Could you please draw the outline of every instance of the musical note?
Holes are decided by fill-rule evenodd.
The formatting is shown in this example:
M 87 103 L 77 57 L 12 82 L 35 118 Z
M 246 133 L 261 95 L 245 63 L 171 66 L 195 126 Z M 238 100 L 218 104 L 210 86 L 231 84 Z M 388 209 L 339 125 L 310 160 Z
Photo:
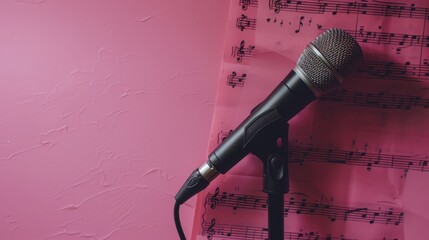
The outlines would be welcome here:
M 376 220 L 380 215 L 380 213 L 379 212 L 375 212 L 371 215 L 373 215 L 373 218 L 369 220 L 370 225 L 371 224 L 374 224 Z M 387 225 L 387 222 L 386 223 Z
M 279 13 L 281 11 L 279 10 L 285 7 L 288 7 L 288 3 L 283 3 L 279 0 L 272 0 L 274 1 L 270 1 L 270 8 L 275 10 L 274 11 L 275 13 Z
M 337 220 L 337 212 L 330 212 L 330 214 L 328 214 L 328 217 L 329 221 L 334 222 Z
M 326 10 L 326 8 L 328 5 L 328 3 L 319 3 L 318 14 L 324 14 Z
M 301 214 L 303 209 L 306 205 L 306 201 L 308 201 L 304 198 L 303 198 L 300 203 L 298 209 L 296 211 L 297 214 Z
M 249 6 L 250 7 L 257 7 L 258 5 L 258 0 L 240 0 L 239 3 L 240 7 L 241 5 L 242 10 L 247 10 Z
M 281 28 L 283 26 L 285 22 L 284 19 L 278 19 L 276 16 L 274 19 L 270 18 L 266 18 L 267 23 L 271 23 L 275 24 L 278 23 Z M 309 24 L 311 25 L 311 20 L 309 20 Z M 289 25 L 291 25 L 291 22 L 289 22 Z M 272 20 L 274 21 L 271 21 Z
M 428 164 L 428 160 L 423 160 L 419 160 L 419 166 L 421 166 L 421 172 L 423 172 L 426 167 L 427 169 Z M 427 157 L 425 158 L 427 159 Z
M 291 205 L 294 205 L 295 203 L 294 199 L 292 196 L 287 203 L 288 204 L 284 204 L 289 206 L 284 207 L 284 215 L 285 217 L 288 216 L 289 212 L 290 208 L 291 210 Z
M 236 27 L 242 31 L 246 29 L 253 30 L 257 29 L 256 28 L 256 19 L 252 18 L 248 18 L 246 15 L 242 14 L 241 17 L 237 18 L 236 25 Z
M 208 226 L 207 231 L 207 239 L 212 239 L 215 234 L 216 234 L 216 231 L 214 227 L 215 227 L 216 221 L 214 217 L 211 221 L 210 226 Z
M 402 48 L 396 48 L 396 50 L 395 50 L 397 55 L 400 55 L 402 51 Z
M 356 14 L 370 15 L 367 10 L 368 10 L 368 4 L 366 3 L 364 3 L 360 5 L 358 11 L 357 10 Z M 369 9 L 371 9 L 370 7 Z
M 295 31 L 295 33 L 299 33 L 301 29 L 302 25 L 303 27 L 303 22 L 304 16 L 301 16 L 299 22 L 298 27 Z
M 398 225 L 403 222 L 404 213 L 402 212 L 401 212 L 398 217 L 394 223 L 394 225 Z M 388 215 L 392 215 L 394 214 L 390 214 Z
M 216 231 L 217 235 L 228 237 L 229 237 L 233 236 L 233 229 L 231 226 L 224 226 L 220 225 L 218 226 Z M 228 231 L 226 230 L 224 229 L 228 229 Z M 235 237 L 236 234 L 234 234 Z
M 211 209 L 215 209 L 219 202 L 218 196 L 219 192 L 219 188 L 218 186 L 215 190 L 215 192 L 211 197 L 210 201 L 211 203 L 210 207 Z
M 237 210 L 239 207 L 240 206 L 243 204 L 247 204 L 247 200 L 246 196 L 239 196 L 235 198 L 236 202 L 235 200 L 235 205 L 233 206 L 233 210 Z
M 367 218 L 368 210 L 368 208 L 356 208 L 358 209 L 354 209 L 348 210 L 346 211 L 344 216 L 344 220 L 347 220 L 349 217 L 350 216 L 356 217 Z
M 253 52 L 256 46 L 250 45 L 246 47 L 245 45 L 245 41 L 243 40 L 242 40 L 239 47 L 236 46 L 232 48 L 232 51 L 231 56 L 236 58 L 237 62 L 242 62 L 243 58 L 246 58 L 253 57 Z
M 233 87 L 231 88 L 239 87 L 243 87 L 244 85 L 245 80 L 247 76 L 247 74 L 241 74 L 241 76 L 237 76 L 237 74 L 234 70 L 230 75 L 227 76 L 227 85 Z
M 393 211 L 387 211 L 386 214 L 388 217 L 386 219 L 386 224 L 389 224 L 392 220 L 391 216 L 390 218 L 389 216 L 393 215 Z

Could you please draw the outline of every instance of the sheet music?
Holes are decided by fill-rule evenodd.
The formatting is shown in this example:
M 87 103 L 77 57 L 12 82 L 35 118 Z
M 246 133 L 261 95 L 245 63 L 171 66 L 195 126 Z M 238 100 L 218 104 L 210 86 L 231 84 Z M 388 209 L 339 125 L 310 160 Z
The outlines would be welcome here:
M 429 188 L 425 186 L 429 179 L 428 157 L 429 131 L 429 94 L 428 90 L 429 70 L 429 2 L 421 0 L 411 1 L 403 0 L 389 1 L 363 0 L 359 1 L 287 0 L 236 0 L 231 2 L 222 78 L 219 82 L 217 102 L 209 148 L 214 149 L 285 76 L 294 66 L 302 51 L 310 41 L 330 27 L 339 27 L 353 35 L 363 48 L 365 59 L 354 74 L 338 88 L 325 94 L 289 121 L 289 171 L 291 182 L 291 191 L 285 197 L 285 239 L 421 239 L 429 225 Z M 194 225 L 194 239 L 266 239 L 268 234 L 266 197 L 262 190 L 262 163 L 254 156 L 248 156 L 224 176 L 220 176 L 206 191 L 199 195 Z

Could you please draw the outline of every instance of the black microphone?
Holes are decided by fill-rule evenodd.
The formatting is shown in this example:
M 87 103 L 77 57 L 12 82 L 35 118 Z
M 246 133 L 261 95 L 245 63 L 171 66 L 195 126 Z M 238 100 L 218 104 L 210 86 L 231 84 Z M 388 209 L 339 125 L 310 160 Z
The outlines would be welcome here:
M 208 156 L 208 161 L 194 171 L 186 181 L 175 197 L 178 204 L 182 204 L 194 195 L 206 188 L 211 181 L 217 177 L 220 173 L 224 174 L 228 171 L 255 148 L 260 143 L 266 141 L 272 141 L 272 132 L 280 124 L 285 124 L 322 93 L 328 91 L 340 83 L 351 73 L 355 70 L 362 58 L 362 51 L 359 45 L 353 37 L 341 29 L 332 28 L 326 31 L 309 44 L 300 57 L 295 67 L 271 93 L 268 97 L 253 109 L 250 115 Z

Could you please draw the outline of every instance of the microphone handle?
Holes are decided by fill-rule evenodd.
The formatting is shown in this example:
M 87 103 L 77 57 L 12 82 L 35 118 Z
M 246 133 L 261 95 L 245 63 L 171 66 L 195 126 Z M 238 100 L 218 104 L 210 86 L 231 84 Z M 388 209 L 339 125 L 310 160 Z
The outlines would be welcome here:
M 228 171 L 247 155 L 252 152 L 252 148 L 261 141 L 268 141 L 271 133 L 281 120 L 284 124 L 309 104 L 316 99 L 316 95 L 298 75 L 293 69 L 277 87 L 273 90 L 269 96 L 252 110 L 250 115 L 215 149 L 208 157 L 208 165 L 212 165 L 218 172 L 224 174 Z M 211 181 L 210 177 L 205 180 Z M 206 174 L 202 171 L 202 175 Z

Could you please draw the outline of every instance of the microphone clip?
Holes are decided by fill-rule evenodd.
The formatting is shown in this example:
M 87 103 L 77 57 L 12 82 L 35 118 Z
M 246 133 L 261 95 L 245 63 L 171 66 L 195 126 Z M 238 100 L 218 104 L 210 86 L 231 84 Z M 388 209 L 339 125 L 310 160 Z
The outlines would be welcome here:
M 283 194 L 289 191 L 288 157 L 288 132 L 289 124 L 279 120 L 276 127 L 272 128 L 272 132 L 273 136 L 265 138 L 264 141 L 260 141 L 252 147 L 252 154 L 256 155 L 263 163 L 263 191 L 268 194 Z

